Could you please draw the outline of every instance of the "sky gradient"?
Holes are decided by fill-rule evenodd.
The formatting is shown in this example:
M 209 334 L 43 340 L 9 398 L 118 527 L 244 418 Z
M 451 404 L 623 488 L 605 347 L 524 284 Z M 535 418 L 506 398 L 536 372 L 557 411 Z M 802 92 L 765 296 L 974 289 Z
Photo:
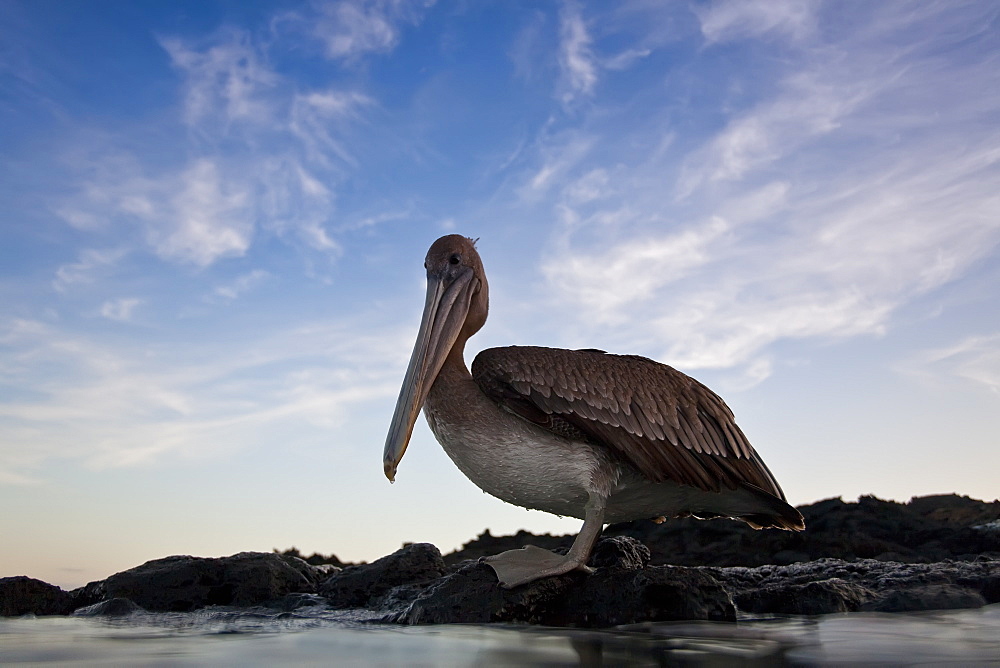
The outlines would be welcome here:
M 520 509 L 483 494 L 454 467 L 421 420 L 392 487 L 382 475 L 381 448 L 423 305 L 423 256 L 433 239 L 450 232 L 477 238 L 492 290 L 491 318 L 466 351 L 511 344 L 593 348 L 651 356 L 697 377 L 722 395 L 794 504 L 867 494 L 894 499 L 951 491 L 991 501 L 998 496 L 1000 383 L 1000 7 L 994 2 L 819 2 L 792 0 L 677 2 L 115 2 L 1 0 L 0 10 L 0 576 L 28 574 L 69 588 L 171 553 L 208 556 L 291 547 L 369 561 L 414 540 L 452 550 L 482 531 L 576 532 L 580 523 Z

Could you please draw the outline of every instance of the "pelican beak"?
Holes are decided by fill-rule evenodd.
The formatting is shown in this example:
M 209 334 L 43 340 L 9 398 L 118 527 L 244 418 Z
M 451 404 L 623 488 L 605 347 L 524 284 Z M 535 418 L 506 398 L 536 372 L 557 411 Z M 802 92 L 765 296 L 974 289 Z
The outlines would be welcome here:
M 436 378 L 465 323 L 477 282 L 471 269 L 463 268 L 455 275 L 428 276 L 426 299 L 418 334 L 396 405 L 385 444 L 383 459 L 385 476 L 393 483 L 398 465 L 408 445 L 416 419 Z

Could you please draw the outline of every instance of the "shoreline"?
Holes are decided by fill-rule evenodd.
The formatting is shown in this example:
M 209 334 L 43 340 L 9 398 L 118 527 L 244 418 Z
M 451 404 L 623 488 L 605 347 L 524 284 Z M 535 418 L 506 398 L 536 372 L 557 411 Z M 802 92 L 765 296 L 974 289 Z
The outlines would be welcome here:
M 753 531 L 734 521 L 671 520 L 663 524 L 632 522 L 607 527 L 591 561 L 595 573 L 576 572 L 507 590 L 499 587 L 491 568 L 478 562 L 478 557 L 531 544 L 558 551 L 567 547 L 573 536 L 537 536 L 523 532 L 510 536 L 482 535 L 445 556 L 433 545 L 417 542 L 368 564 L 344 564 L 331 555 L 302 558 L 294 549 L 279 553 L 245 553 L 215 558 L 175 556 L 154 560 L 70 591 L 24 576 L 0 578 L 0 615 L 124 615 L 136 610 L 186 612 L 211 606 L 264 607 L 289 611 L 312 605 L 378 611 L 383 621 L 405 624 L 508 621 L 559 626 L 602 626 L 650 621 L 714 619 L 735 621 L 737 613 L 808 615 L 865 610 L 886 612 L 979 607 L 1000 601 L 1000 502 L 985 502 L 952 494 L 913 498 L 905 504 L 864 497 L 851 504 L 835 498 L 800 507 L 807 522 L 806 532 Z

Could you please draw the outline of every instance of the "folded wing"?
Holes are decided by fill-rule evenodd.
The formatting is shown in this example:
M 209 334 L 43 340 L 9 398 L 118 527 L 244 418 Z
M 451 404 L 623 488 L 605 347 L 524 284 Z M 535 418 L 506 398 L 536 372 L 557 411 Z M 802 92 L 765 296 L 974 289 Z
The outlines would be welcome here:
M 515 346 L 483 350 L 476 358 L 471 371 L 479 387 L 503 408 L 543 428 L 573 440 L 602 445 L 653 482 L 672 481 L 710 491 L 750 486 L 783 500 L 785 496 L 769 470 L 734 421 L 732 412 L 719 396 L 694 379 L 666 365 L 638 356 L 614 355 L 595 350 L 571 350 Z

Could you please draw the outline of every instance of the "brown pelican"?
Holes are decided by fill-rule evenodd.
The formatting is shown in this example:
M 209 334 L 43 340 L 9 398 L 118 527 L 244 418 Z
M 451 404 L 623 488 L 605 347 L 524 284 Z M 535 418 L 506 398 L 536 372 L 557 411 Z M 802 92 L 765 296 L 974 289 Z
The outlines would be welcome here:
M 420 328 L 395 409 L 384 450 L 384 473 L 392 482 L 421 408 L 436 438 L 460 470 L 485 492 L 514 505 L 585 520 L 566 556 L 531 546 L 486 558 L 505 588 L 583 568 L 605 523 L 660 517 L 735 518 L 757 528 L 804 529 L 803 516 L 786 502 L 778 483 L 740 430 L 724 400 L 701 383 L 672 368 L 640 356 L 607 354 L 601 351 L 512 346 L 483 350 L 474 360 L 471 374 L 462 357 L 466 341 L 484 325 L 488 310 L 488 284 L 473 240 L 450 234 L 435 241 L 426 255 L 427 293 Z

